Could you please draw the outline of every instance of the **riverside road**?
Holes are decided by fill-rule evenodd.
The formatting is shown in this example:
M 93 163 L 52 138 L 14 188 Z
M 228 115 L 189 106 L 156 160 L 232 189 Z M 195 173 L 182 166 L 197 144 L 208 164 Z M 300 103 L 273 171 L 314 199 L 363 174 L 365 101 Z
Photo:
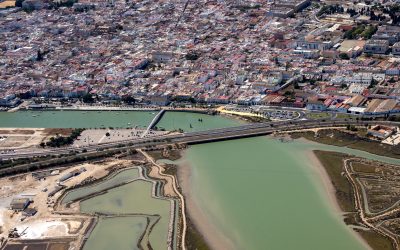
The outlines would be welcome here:
M 19 151 L 7 152 L 0 154 L 0 159 L 5 160 L 9 159 L 28 158 L 43 156 L 62 155 L 67 155 L 73 152 L 92 152 L 109 149 L 115 147 L 128 147 L 135 149 L 151 146 L 160 146 L 178 143 L 195 144 L 235 139 L 272 134 L 273 133 L 303 129 L 307 129 L 323 127 L 341 127 L 349 125 L 362 126 L 381 124 L 395 126 L 399 126 L 400 122 L 378 121 L 348 120 L 299 120 L 293 121 L 270 122 L 250 124 L 240 126 L 209 130 L 198 132 L 192 132 L 168 135 L 158 136 L 149 138 L 135 139 L 91 145 L 79 147 L 67 147 L 52 149 L 43 149 L 39 148 L 28 151 Z

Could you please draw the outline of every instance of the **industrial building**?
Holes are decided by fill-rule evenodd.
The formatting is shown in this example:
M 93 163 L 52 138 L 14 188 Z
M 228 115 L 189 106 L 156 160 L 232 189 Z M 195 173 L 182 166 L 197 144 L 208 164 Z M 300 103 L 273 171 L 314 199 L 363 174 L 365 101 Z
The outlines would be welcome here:
M 10 208 L 15 211 L 20 212 L 18 211 L 23 211 L 24 209 L 28 207 L 31 202 L 32 201 L 28 198 L 15 198 L 11 201 L 10 206 Z
M 270 10 L 267 14 L 268 16 L 272 16 L 286 18 L 291 16 L 295 13 L 300 11 L 305 8 L 310 4 L 310 0 L 277 0 L 279 1 L 275 1 Z

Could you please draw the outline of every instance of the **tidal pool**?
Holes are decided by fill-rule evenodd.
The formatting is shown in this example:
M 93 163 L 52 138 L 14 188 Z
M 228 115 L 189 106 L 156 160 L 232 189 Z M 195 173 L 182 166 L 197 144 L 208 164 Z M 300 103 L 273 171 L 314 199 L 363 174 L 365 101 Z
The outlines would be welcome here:
M 136 168 L 130 168 L 132 169 L 125 170 L 114 174 L 114 175 L 107 177 L 106 176 L 107 180 L 102 181 L 88 186 L 84 186 L 79 188 L 74 189 L 73 191 L 68 193 L 63 197 L 62 202 L 64 204 L 72 201 L 80 199 L 91 194 L 103 191 L 120 184 L 124 183 L 128 181 L 137 179 L 139 176 L 139 170 Z
M 147 218 L 143 216 L 139 217 L 120 217 L 106 218 L 100 217 L 98 223 L 92 232 L 88 240 L 85 244 L 84 249 L 105 249 L 112 249 L 116 250 L 131 249 L 133 250 L 140 249 L 137 244 L 144 233 L 145 233 L 147 225 Z
M 175 221 L 171 217 L 171 208 L 174 201 L 152 197 L 154 182 L 142 179 L 138 179 L 138 173 L 137 169 L 124 170 L 110 178 L 105 180 L 100 183 L 85 187 L 79 188 L 67 194 L 62 202 L 74 200 L 107 189 L 107 192 L 85 199 L 80 202 L 80 210 L 85 213 L 96 214 L 101 214 L 99 221 L 89 238 L 87 242 L 84 246 L 84 250 L 136 249 L 139 240 L 148 226 L 154 225 L 148 235 L 148 239 L 153 249 L 167 249 L 169 232 L 169 224 L 174 225 Z M 137 179 L 121 186 L 113 187 L 117 185 L 133 179 Z M 146 222 L 150 218 L 151 222 Z

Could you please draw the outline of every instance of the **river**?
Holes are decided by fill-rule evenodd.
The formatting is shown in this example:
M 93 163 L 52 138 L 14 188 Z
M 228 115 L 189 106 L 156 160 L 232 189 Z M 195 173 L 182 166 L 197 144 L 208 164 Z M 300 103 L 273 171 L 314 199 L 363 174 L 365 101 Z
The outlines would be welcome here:
M 112 127 L 133 127 L 137 126 L 141 128 L 147 127 L 157 112 L 139 111 L 20 111 L 16 112 L 0 112 L 0 127 L 13 128 L 89 128 Z M 157 126 L 167 130 L 182 129 L 186 131 L 197 131 L 206 129 L 219 128 L 237 125 L 239 121 L 220 116 L 212 116 L 199 113 L 177 112 L 167 111 Z
M 336 250 L 347 250 L 366 249 L 364 245 L 353 235 L 329 202 L 319 174 L 312 165 L 307 153 L 314 149 L 336 151 L 343 152 L 368 158 L 400 164 L 400 160 L 377 156 L 356 150 L 313 143 L 300 140 L 284 143 L 268 137 L 253 138 L 191 146 L 187 151 L 181 167 L 190 167 L 190 186 L 188 195 L 218 230 L 232 242 L 236 249 L 287 249 L 308 250 L 313 249 Z
M 288 249 L 307 250 L 320 249 L 329 250 L 364 249 L 364 245 L 351 233 L 349 228 L 342 222 L 340 216 L 332 208 L 318 174 L 312 166 L 306 152 L 314 149 L 340 151 L 373 159 L 400 163 L 395 160 L 372 155 L 361 151 L 306 142 L 297 140 L 293 142 L 283 143 L 267 137 L 252 138 L 191 146 L 186 152 L 184 159 L 188 164 L 182 164 L 181 168 L 188 167 L 191 173 L 190 189 L 186 191 L 217 229 L 230 239 L 238 249 Z M 148 125 L 155 114 L 151 112 L 124 111 L 82 112 L 73 111 L 53 112 L 30 111 L 11 113 L 0 112 L 0 127 L 55 127 L 59 128 L 80 127 L 84 128 L 105 126 L 126 127 L 130 124 L 144 127 Z M 88 212 L 106 212 L 111 210 L 117 213 L 137 211 L 136 206 L 141 204 L 146 205 L 146 214 L 153 201 L 155 206 L 165 207 L 170 206 L 162 200 L 150 201 L 150 184 L 142 181 L 123 186 L 108 193 L 83 202 L 82 209 Z M 186 131 L 194 131 L 238 125 L 240 121 L 218 116 L 209 116 L 202 114 L 175 112 L 167 112 L 157 126 L 169 130 L 181 128 Z M 122 230 L 133 229 L 135 235 L 139 234 L 143 228 L 143 218 L 130 218 Z M 118 203 L 127 198 L 129 211 L 122 211 Z M 97 227 L 97 235 L 101 238 L 105 237 L 104 227 Z M 100 221 L 100 226 L 112 223 L 109 219 Z M 89 249 L 95 249 L 97 245 L 89 240 L 88 245 L 94 244 Z M 157 236 L 165 239 L 165 229 L 164 234 Z M 138 189 L 146 192 L 136 192 Z M 165 208 L 162 213 L 169 210 Z M 117 197 L 117 200 L 109 196 Z

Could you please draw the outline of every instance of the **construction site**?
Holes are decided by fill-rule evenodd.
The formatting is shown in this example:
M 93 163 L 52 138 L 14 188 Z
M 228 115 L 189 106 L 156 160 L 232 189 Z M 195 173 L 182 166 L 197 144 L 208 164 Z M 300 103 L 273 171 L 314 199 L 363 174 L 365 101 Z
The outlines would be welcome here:
M 131 220 L 134 226 L 147 220 L 146 225 L 143 229 L 137 232 L 137 239 L 128 238 L 120 239 L 143 249 L 160 248 L 164 249 L 171 248 L 175 249 L 181 244 L 177 241 L 181 232 L 182 217 L 180 208 L 183 200 L 179 193 L 174 176 L 163 174 L 163 167 L 155 163 L 146 152 L 140 152 L 120 159 L 113 157 L 104 159 L 17 175 L 0 179 L 0 250 L 15 250 L 38 249 L 57 250 L 80 249 L 96 249 L 91 238 L 91 234 L 101 233 L 110 220 L 124 217 L 125 222 Z M 121 210 L 88 211 L 86 203 L 103 199 L 109 199 L 108 195 L 124 195 L 120 189 L 129 187 L 138 190 L 138 194 L 129 194 L 132 198 L 131 206 L 122 206 L 120 202 L 115 203 Z M 163 210 L 151 210 L 163 206 Z

